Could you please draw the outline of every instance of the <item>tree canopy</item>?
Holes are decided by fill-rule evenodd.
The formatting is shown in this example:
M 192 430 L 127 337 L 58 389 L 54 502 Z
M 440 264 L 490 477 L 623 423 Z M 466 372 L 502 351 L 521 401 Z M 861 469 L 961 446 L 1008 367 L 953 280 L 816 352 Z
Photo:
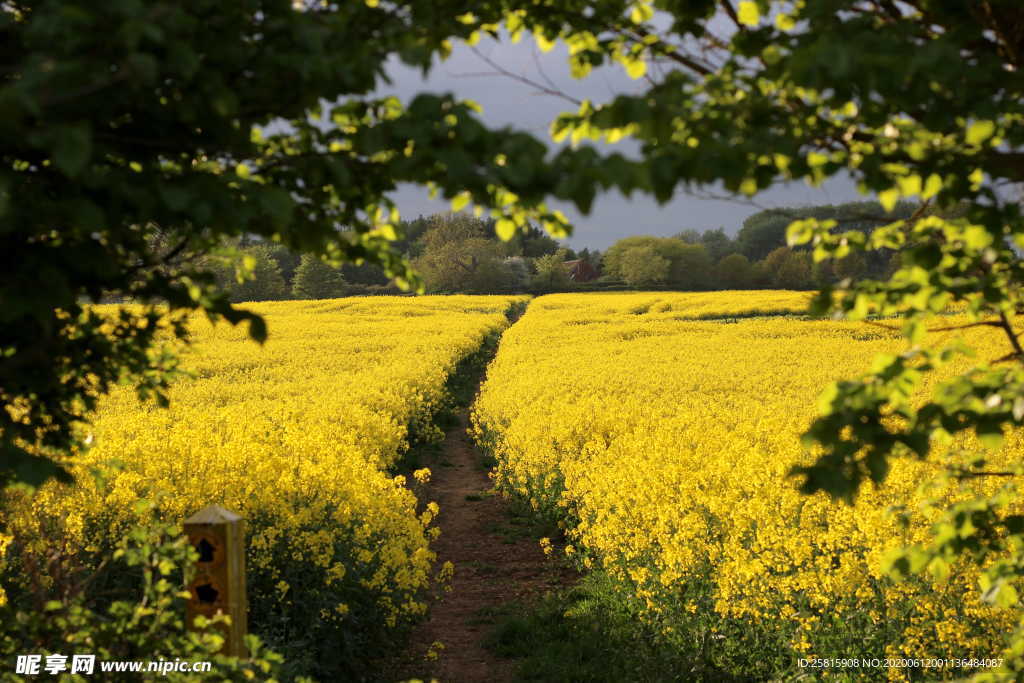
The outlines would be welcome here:
M 161 398 L 176 366 L 173 352 L 157 352 L 165 335 L 187 339 L 183 313 L 196 309 L 234 323 L 247 322 L 252 336 L 261 341 L 267 333 L 260 317 L 234 307 L 201 257 L 230 237 L 252 235 L 340 261 L 377 263 L 402 285 L 418 282 L 390 240 L 398 238 L 396 212 L 388 196 L 402 181 L 429 185 L 447 198 L 465 198 L 493 211 L 499 233 L 507 238 L 530 219 L 562 235 L 565 220 L 542 205 L 547 194 L 587 197 L 561 182 L 588 158 L 568 152 L 546 163 L 544 143 L 518 131 L 491 131 L 480 123 L 473 105 L 446 95 L 420 95 L 404 106 L 394 97 L 372 97 L 390 58 L 425 69 L 450 50 L 450 41 L 469 38 L 484 20 L 501 21 L 505 8 L 472 3 L 419 1 L 395 5 L 237 0 L 220 2 L 17 0 L 0 4 L 0 110 L 5 124 L 0 135 L 0 303 L 0 401 L 0 445 L 4 480 L 37 483 L 61 470 L 52 459 L 84 445 L 74 428 L 115 382 L 134 381 L 140 396 Z M 114 294 L 145 305 L 120 311 L 113 319 L 84 304 Z M 236 262 L 243 279 L 256 263 L 242 257 Z
M 696 290 L 708 288 L 711 282 L 712 263 L 703 244 L 691 244 L 676 238 L 664 238 L 649 236 L 634 236 L 620 239 L 606 251 L 603 261 L 604 272 L 609 276 L 622 279 L 632 286 L 667 285 L 681 289 Z
M 313 254 L 303 254 L 292 285 L 292 293 L 296 298 L 307 299 L 335 298 L 343 296 L 345 292 L 345 280 L 340 270 L 329 265 Z

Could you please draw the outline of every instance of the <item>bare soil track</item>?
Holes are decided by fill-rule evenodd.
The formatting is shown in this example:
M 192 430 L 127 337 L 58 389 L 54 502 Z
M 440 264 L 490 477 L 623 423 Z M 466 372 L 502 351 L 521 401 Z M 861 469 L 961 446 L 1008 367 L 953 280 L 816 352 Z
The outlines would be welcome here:
M 438 556 L 438 567 L 448 560 L 456 566 L 449 591 L 441 592 L 431 604 L 428 618 L 413 630 L 407 650 L 390 669 L 383 680 L 402 681 L 410 679 L 437 680 L 443 683 L 504 682 L 513 680 L 515 664 L 490 653 L 483 645 L 492 625 L 491 617 L 507 603 L 527 601 L 551 589 L 572 583 L 575 575 L 561 564 L 545 557 L 535 536 L 522 526 L 528 521 L 515 516 L 510 504 L 495 493 L 479 452 L 466 434 L 467 414 L 465 408 L 458 413 L 458 425 L 447 432 L 439 461 L 429 463 L 433 476 L 423 500 L 436 500 L 440 507 L 439 525 L 443 533 L 432 545 Z M 427 657 L 428 652 L 436 653 L 436 658 Z

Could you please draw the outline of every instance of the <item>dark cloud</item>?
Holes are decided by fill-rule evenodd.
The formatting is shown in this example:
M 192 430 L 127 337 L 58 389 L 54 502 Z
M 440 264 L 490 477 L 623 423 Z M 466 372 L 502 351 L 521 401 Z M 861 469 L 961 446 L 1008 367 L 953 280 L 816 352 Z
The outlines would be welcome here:
M 531 37 L 527 36 L 516 45 L 508 41 L 483 40 L 475 49 L 465 45 L 456 45 L 448 61 L 438 62 L 424 80 L 419 70 L 411 69 L 395 61 L 388 68 L 392 83 L 380 89 L 379 94 L 394 94 L 407 101 L 420 92 L 449 92 L 482 105 L 484 121 L 491 127 L 513 126 L 548 141 L 549 124 L 560 112 L 576 109 L 571 100 L 608 101 L 617 94 L 641 91 L 647 82 L 631 80 L 617 64 L 595 70 L 586 80 L 575 80 L 570 76 L 563 44 L 544 54 Z M 763 207 L 834 203 L 863 199 L 849 179 L 834 179 L 815 189 L 800 182 L 776 187 L 756 195 L 756 207 L 742 199 L 730 200 L 707 198 L 707 193 L 679 191 L 673 199 L 661 207 L 649 195 L 627 198 L 618 193 L 600 196 L 586 217 L 565 204 L 552 203 L 564 211 L 575 224 L 575 233 L 567 242 L 576 249 L 586 246 L 603 249 L 621 237 L 638 234 L 670 235 L 684 229 L 713 229 L 721 226 L 734 235 L 746 217 Z M 448 202 L 429 199 L 424 188 L 401 186 L 395 198 L 404 217 L 413 217 L 448 210 Z M 624 140 L 616 148 L 628 154 L 630 143 Z M 707 191 L 717 196 L 727 195 L 722 189 L 711 187 Z M 520 79 L 530 80 L 540 86 L 534 87 Z M 495 66 L 509 74 L 497 73 Z

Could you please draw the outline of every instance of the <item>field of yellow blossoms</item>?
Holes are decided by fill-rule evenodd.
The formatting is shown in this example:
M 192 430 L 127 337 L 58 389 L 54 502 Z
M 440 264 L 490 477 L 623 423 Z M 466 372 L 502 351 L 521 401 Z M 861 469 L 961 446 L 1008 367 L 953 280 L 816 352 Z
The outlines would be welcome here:
M 799 493 L 787 470 L 812 458 L 798 440 L 816 414 L 816 398 L 830 381 L 862 375 L 877 354 L 902 352 L 905 343 L 898 333 L 861 323 L 815 320 L 780 313 L 804 310 L 809 295 L 792 292 L 556 294 L 533 300 L 526 314 L 505 334 L 473 411 L 475 437 L 497 459 L 496 482 L 505 491 L 528 500 L 539 513 L 558 520 L 567 533 L 565 552 L 585 567 L 610 574 L 624 599 L 642 614 L 647 628 L 658 637 L 711 659 L 723 672 L 759 678 L 794 672 L 798 658 L 905 658 L 996 657 L 1017 615 L 979 602 L 975 575 L 956 566 L 947 581 L 895 583 L 881 571 L 884 557 L 893 548 L 925 538 L 937 506 L 965 493 L 955 487 L 921 489 L 937 470 L 934 464 L 899 459 L 883 488 L 867 487 L 853 506 Z M 959 677 L 966 672 L 947 669 L 923 671 L 898 667 L 871 670 L 874 677 Z M 969 342 L 990 359 L 1006 353 L 998 336 L 972 332 Z M 1015 434 L 993 464 L 1024 454 L 1024 445 Z M 978 445 L 961 439 L 941 457 L 954 458 Z M 896 502 L 909 502 L 904 511 L 889 509 Z
M 141 403 L 128 388 L 105 398 L 91 428 L 91 449 L 73 460 L 78 482 L 74 487 L 48 485 L 36 497 L 12 501 L 8 522 L 16 543 L 45 549 L 60 539 L 69 552 L 105 554 L 132 525 L 154 515 L 175 522 L 214 502 L 247 519 L 250 628 L 273 644 L 287 643 L 291 662 L 296 651 L 341 661 L 364 658 L 374 638 L 424 612 L 423 591 L 438 573 L 428 541 L 436 532 L 437 504 L 420 505 L 402 477 L 388 472 L 413 440 L 428 441 L 441 436 L 432 417 L 446 402 L 446 381 L 458 362 L 507 326 L 506 311 L 524 297 L 381 297 L 255 304 L 247 307 L 265 316 L 271 335 L 262 348 L 249 340 L 245 329 L 196 321 L 194 345 L 185 352 L 184 367 L 193 375 L 172 385 L 169 410 Z
M 944 460 L 968 457 L 979 448 L 968 436 L 944 447 L 927 463 L 900 459 L 883 487 L 863 489 L 854 507 L 798 492 L 788 469 L 814 459 L 798 439 L 816 413 L 817 397 L 829 381 L 863 374 L 878 354 L 903 351 L 901 335 L 880 326 L 806 318 L 807 292 L 560 294 L 533 299 L 525 315 L 509 328 L 509 314 L 527 305 L 526 296 L 377 297 L 251 305 L 266 318 L 271 334 L 264 347 L 251 343 L 244 329 L 194 322 L 194 344 L 183 351 L 189 377 L 172 385 L 169 410 L 141 403 L 127 387 L 103 399 L 89 436 L 90 449 L 73 459 L 76 486 L 47 485 L 35 497 L 13 495 L 6 508 L 9 547 L 42 556 L 56 548 L 69 557 L 105 557 L 130 528 L 149 519 L 179 520 L 214 502 L 246 517 L 250 629 L 284 650 L 297 671 L 344 671 L 425 611 L 424 591 L 443 574 L 429 545 L 445 521 L 436 504 L 417 499 L 416 484 L 395 473 L 409 445 L 441 438 L 435 419 L 452 401 L 447 384 L 456 366 L 501 334 L 501 343 L 472 411 L 473 436 L 496 460 L 495 483 L 565 530 L 561 550 L 582 568 L 607 577 L 647 634 L 707 661 L 720 673 L 760 679 L 792 674 L 800 658 L 994 658 L 1018 614 L 981 604 L 970 567 L 954 567 L 948 579 L 894 582 L 882 570 L 887 552 L 927 538 L 929 525 L 949 502 L 969 493 L 955 484 L 928 485 Z M 866 671 L 875 677 L 957 677 L 969 672 L 948 668 L 923 671 L 897 666 Z M 1003 355 L 1002 338 L 987 329 L 971 330 L 969 340 L 983 358 Z M 1024 444 L 1014 433 L 992 465 L 1020 457 Z M 18 564 L 0 568 L 4 585 L 18 584 Z M 974 479 L 970 485 L 990 494 L 1000 482 Z

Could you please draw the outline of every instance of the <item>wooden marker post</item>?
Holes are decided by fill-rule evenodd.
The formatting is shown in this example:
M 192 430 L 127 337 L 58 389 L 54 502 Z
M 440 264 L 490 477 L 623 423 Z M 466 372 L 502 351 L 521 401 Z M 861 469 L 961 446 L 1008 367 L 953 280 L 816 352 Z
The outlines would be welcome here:
M 225 645 L 221 653 L 234 656 L 247 656 L 243 639 L 247 631 L 247 608 L 245 570 L 244 520 L 236 514 L 216 505 L 210 505 L 186 520 L 183 525 L 189 542 L 199 553 L 195 575 L 188 587 L 190 595 L 186 611 L 186 625 L 193 630 L 195 616 L 201 615 L 210 618 L 221 612 L 230 618 L 230 625 L 224 627 Z

